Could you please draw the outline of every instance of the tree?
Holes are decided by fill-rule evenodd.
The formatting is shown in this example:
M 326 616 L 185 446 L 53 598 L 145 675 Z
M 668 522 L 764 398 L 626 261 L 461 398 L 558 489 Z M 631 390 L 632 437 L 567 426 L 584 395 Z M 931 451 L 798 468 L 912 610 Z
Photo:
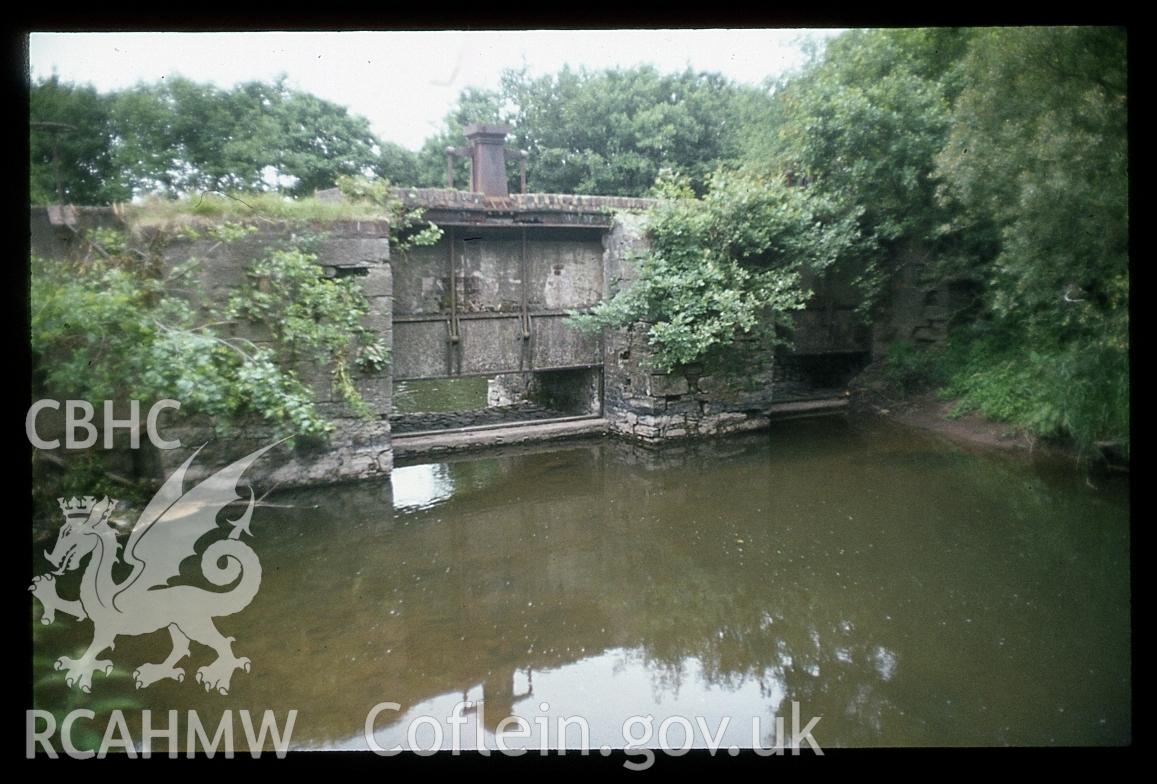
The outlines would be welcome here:
M 947 138 L 951 100 L 957 89 L 956 70 L 971 33 L 967 30 L 943 29 L 939 30 L 853 30 L 830 41 L 822 59 L 779 86 L 774 95 L 773 128 L 749 141 L 745 158 L 754 164 L 802 181 L 836 201 L 862 208 L 860 224 L 863 235 L 874 242 L 864 244 L 860 279 L 869 305 L 879 297 L 887 280 L 894 273 L 900 249 L 907 243 L 934 247 L 939 253 L 960 252 L 958 246 L 970 239 L 940 232 L 949 214 L 935 198 L 935 158 Z
M 277 154 L 273 165 L 279 177 L 292 177 L 296 182 L 287 189 L 292 195 L 307 195 L 320 188 L 333 187 L 341 176 L 356 176 L 370 172 L 379 161 L 380 145 L 364 117 L 349 114 L 346 108 L 305 93 L 288 90 L 280 80 L 276 86 L 276 99 L 272 114 L 280 135 L 271 143 Z
M 30 137 L 30 199 L 33 204 L 56 203 L 62 196 L 65 202 L 84 204 L 105 203 L 126 198 L 129 192 L 120 180 L 110 149 L 114 132 L 111 121 L 109 101 L 92 87 L 62 83 L 54 76 L 30 85 L 29 98 Z
M 92 88 L 62 84 L 54 77 L 30 87 L 31 145 L 31 193 L 34 204 L 57 200 L 58 178 L 69 201 L 96 205 L 153 192 L 170 195 L 197 190 L 248 191 L 276 190 L 299 196 L 336 184 L 338 177 L 363 175 L 381 168 L 383 151 L 365 118 L 352 115 L 343 107 L 288 87 L 283 77 L 272 83 L 249 82 L 227 90 L 177 77 L 104 95 Z
M 309 194 L 315 189 L 333 186 L 339 176 L 363 174 L 377 164 L 378 143 L 364 117 L 350 116 L 345 108 L 287 87 L 284 77 L 271 84 L 249 82 L 227 90 L 177 77 L 155 85 L 141 85 L 117 95 L 114 102 L 117 133 L 116 155 L 138 192 L 158 190 L 171 193 L 193 190 L 283 190 L 294 195 Z
M 742 340 L 766 348 L 785 343 L 792 324 L 791 312 L 803 308 L 811 294 L 803 284 L 803 273 L 823 273 L 851 251 L 859 240 L 855 213 L 847 213 L 818 194 L 785 185 L 780 177 L 768 178 L 752 171 L 719 172 L 712 177 L 707 194 L 696 198 L 687 177 L 664 178 L 659 185 L 662 202 L 650 217 L 647 232 L 650 246 L 636 259 L 639 279 L 585 316 L 574 316 L 574 322 L 587 329 L 623 327 L 641 321 L 648 325 L 648 339 L 657 369 L 666 370 L 701 362 L 710 369 L 742 369 L 751 357 L 743 353 Z
M 528 179 L 534 191 L 634 196 L 645 195 L 663 167 L 686 174 L 697 193 L 704 193 L 711 174 L 721 162 L 733 160 L 739 151 L 740 123 L 737 117 L 741 104 L 766 98 L 759 89 L 742 87 L 717 74 L 687 71 L 677 74 L 662 74 L 650 66 L 594 72 L 565 68 L 556 75 L 532 78 L 524 71 L 506 71 L 502 81 L 503 97 L 513 108 L 516 143 L 531 152 Z
M 375 174 L 394 184 L 401 186 L 417 186 L 420 182 L 418 154 L 400 145 L 390 142 L 381 142 L 378 160 L 374 168 Z
M 999 251 L 976 260 L 975 274 L 985 280 L 992 329 L 1000 333 L 984 366 L 978 363 L 958 387 L 982 408 L 990 392 L 1019 387 L 1014 415 L 1042 434 L 1067 433 L 1088 448 L 1095 440 L 1117 440 L 1128 446 L 1129 410 L 1128 306 L 1129 302 L 1126 36 L 1123 30 L 1108 28 L 987 29 L 978 35 L 963 63 L 963 87 L 955 104 L 948 142 L 937 159 L 937 172 L 944 182 L 941 200 L 955 210 L 957 226 L 994 225 L 999 237 Z
M 533 78 L 524 70 L 504 72 L 499 91 L 466 89 L 445 121 L 443 130 L 425 143 L 420 154 L 420 185 L 441 186 L 445 183 L 445 147 L 464 145 L 463 130 L 468 123 L 505 123 L 512 128 L 510 147 L 529 150 L 528 187 L 531 191 L 642 196 L 652 187 L 662 167 L 688 173 L 694 188 L 702 194 L 713 169 L 739 154 L 742 120 L 753 115 L 753 105 L 769 100 L 763 91 L 734 84 L 720 75 L 694 72 L 666 75 L 650 67 L 592 72 L 565 67 L 557 74 Z M 455 163 L 455 181 L 459 188 L 468 180 L 468 165 L 460 160 Z M 517 170 L 512 163 L 509 169 L 511 190 L 518 189 Z

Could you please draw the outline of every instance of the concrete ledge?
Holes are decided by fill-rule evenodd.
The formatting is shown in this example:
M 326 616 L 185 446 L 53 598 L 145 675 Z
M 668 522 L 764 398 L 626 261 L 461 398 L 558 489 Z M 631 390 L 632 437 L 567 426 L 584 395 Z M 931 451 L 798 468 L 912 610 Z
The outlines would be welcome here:
M 534 442 L 592 435 L 601 435 L 607 433 L 607 421 L 602 418 L 582 418 L 565 421 L 531 423 L 494 427 L 464 429 L 433 434 L 395 436 L 392 441 L 394 456 L 400 458 L 414 455 L 462 451 L 485 447 Z
M 848 407 L 848 399 L 844 397 L 813 400 L 780 402 L 772 404 L 768 411 L 768 415 L 771 420 L 778 420 L 845 413 Z

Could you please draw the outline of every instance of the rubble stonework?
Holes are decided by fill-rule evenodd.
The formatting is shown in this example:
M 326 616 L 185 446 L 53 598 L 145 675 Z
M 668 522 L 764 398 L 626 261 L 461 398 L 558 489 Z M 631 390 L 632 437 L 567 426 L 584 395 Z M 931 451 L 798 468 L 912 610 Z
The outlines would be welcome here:
M 639 323 L 622 330 L 608 330 L 605 346 L 604 414 L 611 432 L 652 443 L 678 438 L 718 435 L 761 428 L 769 425 L 773 388 L 773 374 L 768 351 L 752 347 L 752 372 L 742 377 L 701 374 L 694 368 L 676 373 L 658 373 L 648 369 L 652 354 L 646 339 L 647 324 Z
M 610 432 L 650 443 L 689 437 L 716 435 L 756 429 L 769 425 L 773 386 L 772 356 L 769 349 L 751 346 L 750 371 L 741 378 L 702 374 L 701 368 L 690 368 L 678 373 L 654 372 L 651 364 L 652 354 L 647 338 L 648 323 L 640 322 L 625 328 L 604 330 L 604 413 Z M 631 256 L 645 248 L 645 215 L 620 214 L 604 240 L 604 274 L 609 296 L 631 284 L 638 274 Z

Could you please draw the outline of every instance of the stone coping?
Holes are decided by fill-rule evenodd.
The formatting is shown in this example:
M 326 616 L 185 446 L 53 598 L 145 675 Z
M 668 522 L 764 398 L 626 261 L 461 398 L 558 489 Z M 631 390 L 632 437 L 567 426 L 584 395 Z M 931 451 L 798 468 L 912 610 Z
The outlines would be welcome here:
M 478 193 L 450 189 L 430 188 L 393 188 L 392 192 L 408 207 L 486 211 L 544 211 L 568 213 L 631 211 L 646 211 L 659 204 L 657 199 L 631 197 L 536 193 L 511 195 L 506 197 L 493 197 Z

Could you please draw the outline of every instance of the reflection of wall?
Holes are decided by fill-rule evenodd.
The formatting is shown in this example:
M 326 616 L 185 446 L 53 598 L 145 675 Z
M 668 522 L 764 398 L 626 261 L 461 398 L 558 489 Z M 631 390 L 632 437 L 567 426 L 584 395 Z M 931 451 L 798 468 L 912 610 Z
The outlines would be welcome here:
M 812 692 L 809 708 L 830 689 L 834 705 L 846 696 L 843 681 L 815 679 L 808 671 L 836 666 L 837 646 L 861 663 L 882 643 L 867 632 L 844 643 L 840 623 L 868 619 L 873 603 L 846 596 L 807 566 L 833 542 L 801 531 L 757 540 L 746 530 L 721 537 L 732 525 L 710 527 L 703 514 L 720 511 L 718 488 L 743 476 L 707 468 L 739 446 L 730 439 L 679 449 L 680 457 L 616 442 L 565 449 L 546 447 L 507 459 L 460 460 L 447 466 L 455 493 L 429 509 L 392 509 L 387 485 L 357 484 L 321 493 L 298 491 L 255 516 L 254 539 L 265 573 L 260 594 L 242 616 L 220 620 L 221 632 L 238 637 L 235 650 L 253 660 L 253 672 L 237 675 L 235 694 L 226 700 L 191 689 L 147 694 L 154 712 L 179 699 L 181 708 L 211 711 L 233 703 L 299 713 L 295 739 L 318 743 L 358 736 L 370 706 L 388 699 L 407 708 L 441 694 L 458 694 L 484 683 L 489 723 L 502 718 L 496 704 L 517 700 L 508 673 L 555 669 L 617 648 L 645 652 L 647 670 L 673 674 L 688 656 L 697 658 L 712 684 L 767 676 Z M 743 510 L 783 497 L 791 504 L 817 491 L 816 483 L 780 488 L 745 482 Z M 151 651 L 117 654 L 127 661 L 160 660 L 168 635 Z M 777 548 L 808 557 L 796 565 L 776 556 Z M 870 579 L 849 562 L 843 580 Z M 747 561 L 736 550 L 735 537 L 747 539 Z M 735 520 L 749 520 L 748 511 L 734 510 Z

